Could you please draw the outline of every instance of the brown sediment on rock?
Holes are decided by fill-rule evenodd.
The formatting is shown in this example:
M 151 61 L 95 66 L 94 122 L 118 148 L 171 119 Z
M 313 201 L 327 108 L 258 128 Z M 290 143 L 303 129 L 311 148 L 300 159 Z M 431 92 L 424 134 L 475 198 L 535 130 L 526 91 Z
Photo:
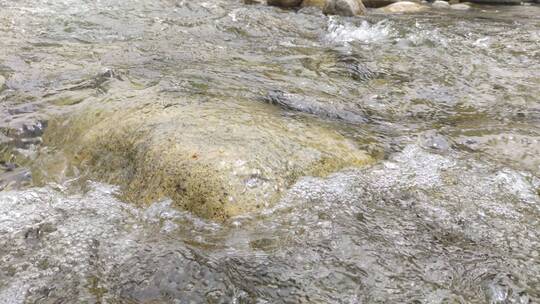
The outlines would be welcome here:
M 169 196 L 178 207 L 203 217 L 221 220 L 270 206 L 278 200 L 280 193 L 298 178 L 307 175 L 322 176 L 348 166 L 360 166 L 370 163 L 372 159 L 352 141 L 317 119 L 308 117 L 298 117 L 294 118 L 283 116 L 279 107 L 247 100 L 226 100 L 204 103 L 175 99 L 158 93 L 151 89 L 132 91 L 129 97 L 120 96 L 116 99 L 86 101 L 88 106 L 69 116 L 52 121 L 45 135 L 45 142 L 63 162 L 79 170 L 81 175 L 121 186 L 123 196 L 130 201 L 140 203 L 149 203 Z M 45 169 L 54 157 L 49 156 L 40 166 Z M 39 176 L 54 176 L 54 172 L 42 172 Z

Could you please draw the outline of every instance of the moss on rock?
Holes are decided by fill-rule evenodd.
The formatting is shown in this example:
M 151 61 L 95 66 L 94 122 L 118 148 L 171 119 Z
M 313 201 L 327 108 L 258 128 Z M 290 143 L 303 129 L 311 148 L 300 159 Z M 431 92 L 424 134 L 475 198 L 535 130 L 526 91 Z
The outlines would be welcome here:
M 279 197 L 280 193 L 299 177 L 305 175 L 325 175 L 347 166 L 363 165 L 371 161 L 364 151 L 358 149 L 353 142 L 323 123 L 313 118 L 284 116 L 278 107 L 249 100 L 224 100 L 208 102 L 200 102 L 161 94 L 152 89 L 146 89 L 104 100 L 93 99 L 85 101 L 88 105 L 70 116 L 51 122 L 45 137 L 46 145 L 55 148 L 72 165 L 90 178 L 121 185 L 124 197 L 133 202 L 149 203 L 168 196 L 181 208 L 206 218 L 221 220 L 272 205 Z

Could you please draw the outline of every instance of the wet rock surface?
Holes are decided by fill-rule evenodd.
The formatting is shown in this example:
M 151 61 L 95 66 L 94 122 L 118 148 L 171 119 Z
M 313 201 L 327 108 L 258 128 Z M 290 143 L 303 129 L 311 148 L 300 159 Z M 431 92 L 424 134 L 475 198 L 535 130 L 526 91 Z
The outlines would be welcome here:
M 384 7 L 380 8 L 380 11 L 387 13 L 414 13 L 424 11 L 428 9 L 428 7 L 419 3 L 407 1 L 399 1 L 401 2 L 396 2 Z
M 457 4 L 453 4 L 449 7 L 452 9 L 457 10 L 461 10 L 463 11 L 471 9 L 470 5 L 463 3 L 459 3 Z
M 326 0 L 305 0 L 303 1 L 302 2 L 302 7 L 316 7 L 322 10 L 323 10 L 326 5 L 328 1 Z
M 124 186 L 125 198 L 135 202 L 150 202 L 170 196 L 179 207 L 206 218 L 221 219 L 271 206 L 279 196 L 297 177 L 305 175 L 324 175 L 349 166 L 361 166 L 371 162 L 370 157 L 363 151 L 357 148 L 355 143 L 323 124 L 309 117 L 281 118 L 278 107 L 244 101 L 197 101 L 196 96 L 189 99 L 173 95 L 157 93 L 155 88 L 136 91 L 132 89 L 116 92 L 117 102 L 105 101 L 97 99 L 88 100 L 88 108 L 84 107 L 81 113 L 71 113 L 66 122 L 60 119 L 49 126 L 45 139 L 46 146 L 61 150 L 61 156 L 70 160 L 70 164 L 87 173 L 89 177 Z M 323 111 L 316 111 L 312 108 L 312 113 L 324 115 Z M 159 100 L 151 104 L 146 103 L 148 99 Z M 129 91 L 129 99 L 120 96 Z M 49 160 L 45 158 L 42 166 L 46 167 Z M 117 83 L 115 87 L 122 87 L 126 84 Z
M 475 0 L 471 1 L 468 1 L 474 3 L 482 4 L 501 5 L 499 4 L 506 5 L 518 5 L 523 4 L 521 3 L 525 1 L 517 0 Z
M 444 1 L 437 0 L 432 3 L 432 7 L 434 8 L 443 9 L 450 8 L 450 4 L 448 2 Z
M 348 16 L 353 16 L 365 14 L 365 7 L 361 0 L 332 0 L 327 3 L 323 10 L 325 14 L 335 15 Z
M 402 1 L 400 0 L 365 0 L 367 1 L 363 1 L 364 5 L 369 8 L 380 8 L 398 2 Z
M 307 7 L 315 7 L 320 9 L 325 14 L 333 15 L 350 16 L 354 16 L 361 15 L 365 14 L 365 7 L 361 0 L 292 0 L 269 0 L 267 5 L 277 6 L 286 8 Z

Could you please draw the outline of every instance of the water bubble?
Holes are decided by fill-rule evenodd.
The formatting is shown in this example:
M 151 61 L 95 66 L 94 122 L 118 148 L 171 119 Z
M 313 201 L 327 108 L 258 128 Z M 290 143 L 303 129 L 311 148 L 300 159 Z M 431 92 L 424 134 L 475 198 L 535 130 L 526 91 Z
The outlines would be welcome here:
M 328 20 L 328 31 L 325 36 L 325 40 L 332 43 L 347 43 L 355 41 L 366 43 L 371 43 L 384 41 L 393 35 L 393 30 L 390 24 L 386 21 L 382 21 L 372 24 L 366 21 L 362 21 L 359 26 L 348 23 L 340 22 L 336 17 L 330 17 Z

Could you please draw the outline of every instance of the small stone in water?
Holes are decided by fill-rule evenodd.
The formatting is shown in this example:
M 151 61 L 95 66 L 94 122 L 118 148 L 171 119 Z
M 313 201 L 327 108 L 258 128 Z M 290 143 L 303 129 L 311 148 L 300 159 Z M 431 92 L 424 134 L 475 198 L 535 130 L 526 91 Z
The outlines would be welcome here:
M 428 133 L 423 135 L 421 139 L 421 144 L 426 148 L 427 148 L 440 151 L 445 151 L 449 150 L 450 146 L 450 145 L 445 137 L 439 134 L 432 132 L 428 132 Z

